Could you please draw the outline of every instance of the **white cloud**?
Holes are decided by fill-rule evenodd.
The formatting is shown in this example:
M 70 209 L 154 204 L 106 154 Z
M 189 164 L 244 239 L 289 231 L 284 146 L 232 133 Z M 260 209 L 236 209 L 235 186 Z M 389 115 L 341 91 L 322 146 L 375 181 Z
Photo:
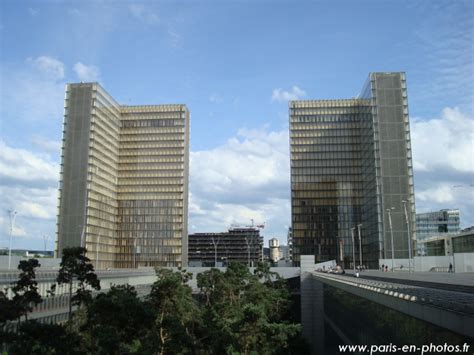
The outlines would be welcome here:
M 30 7 L 29 6 L 28 11 L 31 16 L 36 16 L 38 14 L 38 10 Z
M 33 143 L 39 148 L 43 151 L 52 153 L 58 156 L 59 156 L 61 147 L 61 142 L 59 141 L 54 141 L 35 134 L 34 134 L 31 139 L 32 143 Z
M 64 78 L 64 64 L 60 61 L 54 58 L 46 56 L 41 56 L 35 59 L 28 58 L 28 61 L 38 70 L 43 74 L 55 80 L 60 80 Z
M 159 17 L 150 9 L 145 7 L 144 5 L 138 4 L 133 4 L 129 6 L 129 10 L 132 16 L 140 21 L 151 25 L 158 24 L 160 21 Z
M 467 226 L 474 225 L 474 118 L 456 108 L 445 108 L 439 118 L 424 120 L 417 118 L 411 120 L 411 131 L 414 167 L 415 192 L 417 213 L 449 208 L 459 208 L 461 212 L 461 226 Z
M 454 191 L 451 184 L 447 183 L 440 183 L 428 188 L 417 192 L 416 197 L 418 200 L 425 201 L 430 201 L 442 204 L 451 203 L 455 200 Z
M 222 97 L 217 93 L 212 93 L 209 97 L 209 101 L 212 103 L 222 103 L 223 101 Z
M 182 43 L 183 39 L 181 35 L 179 33 L 174 30 L 168 30 L 167 32 L 169 41 L 170 41 L 171 46 L 175 48 L 179 48 L 182 47 Z
M 5 237 L 3 240 L 3 243 L 0 243 L 0 247 L 7 247 L 9 244 L 10 233 L 11 233 L 13 237 L 23 237 L 27 235 L 27 234 L 23 227 L 19 225 L 18 224 L 16 218 L 14 222 L 12 230 L 10 231 L 11 228 L 9 215 L 7 213 L 6 217 L 0 216 L 0 230 Z M 12 243 L 13 245 L 13 240 L 12 239 Z M 11 247 L 14 248 L 13 246 Z
M 19 236 L 27 238 L 37 238 L 42 235 L 54 235 L 55 226 L 54 222 L 57 210 L 57 204 L 59 172 L 59 164 L 52 162 L 46 154 L 34 153 L 28 150 L 10 147 L 0 140 L 0 197 L 0 211 L 5 211 L 13 209 L 18 212 L 15 222 L 14 236 Z M 0 213 L 0 244 L 5 242 L 9 235 L 9 219 L 5 213 Z M 31 248 L 31 245 L 26 242 L 14 241 L 14 248 L 19 246 Z
M 269 132 L 264 129 L 251 130 L 247 129 L 240 129 L 237 136 L 228 140 L 225 144 L 210 150 L 191 152 L 190 191 L 190 232 L 215 231 L 223 231 L 233 223 L 244 224 L 250 224 L 251 218 L 257 223 L 266 222 L 267 229 L 264 234 L 271 237 L 276 236 L 284 243 L 286 236 L 286 227 L 289 223 L 290 216 L 289 151 L 287 131 Z
M 2 65 L 2 83 L 8 83 L 9 90 L 0 90 L 1 102 L 0 109 L 2 120 L 9 121 L 21 124 L 28 123 L 22 127 L 22 132 L 27 132 L 31 122 L 42 122 L 42 128 L 46 127 L 52 131 L 58 130 L 63 113 L 64 107 L 64 64 L 59 60 L 46 56 L 41 56 L 34 59 L 29 57 L 26 61 L 27 65 L 20 68 L 12 68 Z
M 302 98 L 306 96 L 306 92 L 297 86 L 296 85 L 292 87 L 290 91 L 286 91 L 280 88 L 274 89 L 272 93 L 272 101 L 285 102 L 291 100 L 297 100 Z
M 79 80 L 85 82 L 92 82 L 99 81 L 100 73 L 98 67 L 91 65 L 86 65 L 80 62 L 77 62 L 74 66 L 73 68 Z
M 59 176 L 59 165 L 46 159 L 45 157 L 23 149 L 13 148 L 7 145 L 4 141 L 0 140 L 0 181 L 2 181 L 2 185 L 7 184 L 21 184 L 29 186 L 34 185 L 51 186 L 51 184 L 55 184 Z
M 469 116 L 456 108 L 445 108 L 442 113 L 441 117 L 428 120 L 413 119 L 411 124 L 414 168 L 419 171 L 437 171 L 450 169 L 462 172 L 474 172 L 474 117 Z
M 76 8 L 72 8 L 68 9 L 68 14 L 75 16 L 79 16 L 83 14 L 81 11 Z

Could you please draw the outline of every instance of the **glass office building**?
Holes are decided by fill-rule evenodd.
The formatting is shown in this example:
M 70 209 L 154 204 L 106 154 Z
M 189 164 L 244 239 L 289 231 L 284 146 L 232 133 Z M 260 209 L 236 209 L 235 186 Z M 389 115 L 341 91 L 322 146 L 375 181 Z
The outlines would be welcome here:
M 235 262 L 245 264 L 249 266 L 255 266 L 263 260 L 263 236 L 260 236 L 260 232 L 259 228 L 253 227 L 231 227 L 227 232 L 217 233 L 197 233 L 189 235 L 189 266 L 226 266 L 231 262 Z
M 420 213 L 416 214 L 417 240 L 422 240 L 431 237 L 449 234 L 456 234 L 460 232 L 460 211 L 457 209 L 444 209 L 436 212 Z
M 359 96 L 352 99 L 330 100 L 307 100 L 289 101 L 290 129 L 293 262 L 298 265 L 300 255 L 315 255 L 315 261 L 320 262 L 334 259 L 348 267 L 355 261 L 356 265 L 377 266 L 379 258 L 391 257 L 393 240 L 393 250 L 395 258 L 407 258 L 409 247 L 413 250 L 415 226 L 415 214 L 412 164 L 405 73 L 371 73 Z
M 67 84 L 66 91 L 57 235 L 57 252 L 60 257 L 63 248 L 82 245 L 88 249 L 88 257 L 99 267 L 178 266 L 187 265 L 187 226 L 189 139 L 189 112 L 185 105 L 120 106 L 98 83 Z

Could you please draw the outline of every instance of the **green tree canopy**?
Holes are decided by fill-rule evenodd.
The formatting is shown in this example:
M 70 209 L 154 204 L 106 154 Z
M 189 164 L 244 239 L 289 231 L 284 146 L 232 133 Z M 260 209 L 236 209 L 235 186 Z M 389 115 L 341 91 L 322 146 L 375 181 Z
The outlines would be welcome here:
M 57 279 L 58 284 L 69 284 L 69 294 L 70 298 L 69 305 L 69 318 L 71 318 L 72 310 L 72 305 L 78 305 L 91 300 L 91 289 L 100 290 L 100 282 L 96 275 L 92 264 L 90 260 L 86 255 L 88 249 L 81 247 L 64 248 Z M 73 296 L 72 292 L 74 279 L 78 281 L 77 290 Z
M 81 329 L 87 333 L 90 343 L 90 351 L 94 353 L 115 354 L 129 353 L 140 348 L 149 329 L 153 327 L 154 319 L 152 311 L 138 296 L 135 288 L 129 285 L 122 285 L 120 286 L 114 286 L 106 293 L 101 293 L 88 304 L 87 309 L 87 319 L 85 324 Z
M 275 353 L 289 348 L 289 341 L 301 331 L 299 325 L 285 321 L 283 315 L 287 312 L 290 302 L 286 282 L 270 271 L 267 265 L 259 265 L 253 276 L 245 265 L 232 262 L 224 273 L 215 268 L 198 275 L 198 285 L 205 301 L 203 320 L 209 336 L 205 338 L 206 347 L 213 353 L 239 353 L 246 354 Z
M 195 331 L 199 324 L 200 318 L 200 310 L 196 301 L 192 296 L 192 289 L 185 283 L 192 278 L 192 274 L 188 273 L 184 270 L 180 270 L 176 272 L 168 269 L 161 269 L 157 268 L 156 272 L 158 279 L 152 286 L 151 292 L 147 297 L 148 304 L 150 305 L 155 315 L 154 325 L 146 343 L 145 351 L 162 354 L 173 353 L 188 353 L 199 347 L 198 340 Z

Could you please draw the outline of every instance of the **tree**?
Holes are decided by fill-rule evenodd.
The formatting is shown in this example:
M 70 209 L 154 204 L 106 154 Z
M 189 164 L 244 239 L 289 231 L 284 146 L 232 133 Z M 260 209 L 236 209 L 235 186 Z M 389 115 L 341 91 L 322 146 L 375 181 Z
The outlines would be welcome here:
M 206 325 L 206 331 L 209 335 L 205 340 L 206 351 L 213 353 L 275 353 L 289 348 L 289 342 L 300 332 L 300 326 L 286 321 L 284 316 L 290 304 L 286 281 L 271 272 L 269 266 L 263 264 L 258 266 L 253 276 L 245 265 L 236 263 L 231 263 L 224 274 L 215 268 L 198 275 L 198 283 L 205 300 L 203 321 Z
M 146 353 L 153 352 L 157 352 L 161 355 L 168 353 L 180 353 L 191 352 L 199 347 L 198 340 L 195 330 L 200 321 L 200 311 L 196 302 L 192 296 L 192 289 L 186 285 L 187 281 L 192 278 L 192 274 L 188 273 L 184 270 L 176 272 L 166 269 L 156 269 L 158 280 L 152 285 L 152 289 L 150 293 L 147 297 L 148 302 L 155 314 L 155 320 L 154 325 L 143 350 Z
M 57 325 L 42 324 L 35 321 L 28 321 L 28 313 L 32 311 L 34 306 L 43 301 L 38 291 L 35 269 L 40 266 L 38 260 L 34 259 L 20 261 L 18 268 L 21 272 L 18 281 L 16 281 L 11 289 L 13 293 L 13 298 L 9 300 L 5 293 L 0 291 L 0 330 L 0 343 L 8 345 L 7 350 L 13 354 L 71 354 L 75 353 L 73 343 L 77 343 L 77 337 L 73 334 L 67 334 L 63 326 Z M 7 321 L 12 321 L 20 319 L 24 314 L 25 322 L 21 323 L 15 331 L 6 331 L 5 325 Z
M 138 297 L 137 292 L 134 287 L 128 285 L 114 286 L 106 293 L 101 293 L 87 305 L 87 318 L 86 323 L 81 329 L 88 333 L 91 345 L 89 351 L 93 353 L 119 354 L 130 353 L 134 348 L 138 348 L 142 345 L 143 340 L 146 336 L 148 329 L 152 328 L 154 318 L 152 313 Z
M 26 321 L 28 317 L 28 312 L 31 312 L 34 306 L 42 302 L 41 296 L 39 295 L 36 280 L 35 269 L 40 266 L 38 260 L 34 259 L 24 260 L 20 261 L 18 268 L 21 272 L 19 275 L 19 279 L 13 285 L 11 289 L 13 293 L 13 298 L 9 299 L 7 295 L 9 290 L 0 291 L 0 328 L 3 328 L 6 322 L 10 321 L 19 320 L 24 314 Z
M 92 298 L 90 288 L 97 290 L 100 290 L 100 282 L 95 273 L 90 260 L 86 255 L 87 249 L 82 247 L 64 248 L 57 279 L 58 284 L 69 284 L 69 319 L 71 319 L 72 311 L 72 305 L 76 305 L 80 306 L 82 303 L 89 302 Z M 72 293 L 74 279 L 78 281 L 77 290 L 75 294 Z
M 18 329 L 17 333 L 11 335 L 8 349 L 9 353 L 22 355 L 37 354 L 45 355 L 56 354 L 60 355 L 65 354 L 82 354 L 80 350 L 80 340 L 77 334 L 69 333 L 62 325 L 56 324 L 43 324 L 36 321 L 27 321 L 22 323 Z
M 18 267 L 21 272 L 17 281 L 12 288 L 14 294 L 13 299 L 13 303 L 17 306 L 21 313 L 21 315 L 25 315 L 25 320 L 28 320 L 28 313 L 32 311 L 33 307 L 42 302 L 42 298 L 38 292 L 35 270 L 40 265 L 37 259 L 21 260 Z

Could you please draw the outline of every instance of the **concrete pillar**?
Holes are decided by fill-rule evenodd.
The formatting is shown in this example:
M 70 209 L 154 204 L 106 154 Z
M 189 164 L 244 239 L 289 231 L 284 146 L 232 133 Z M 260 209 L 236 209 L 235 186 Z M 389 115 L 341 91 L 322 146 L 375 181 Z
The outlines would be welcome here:
M 313 278 L 310 273 L 315 270 L 315 266 L 314 262 L 315 258 L 313 255 L 300 255 L 301 275 L 300 279 L 301 301 L 301 313 L 302 335 L 310 344 L 312 354 L 324 354 L 324 305 L 323 284 L 314 279 Z

